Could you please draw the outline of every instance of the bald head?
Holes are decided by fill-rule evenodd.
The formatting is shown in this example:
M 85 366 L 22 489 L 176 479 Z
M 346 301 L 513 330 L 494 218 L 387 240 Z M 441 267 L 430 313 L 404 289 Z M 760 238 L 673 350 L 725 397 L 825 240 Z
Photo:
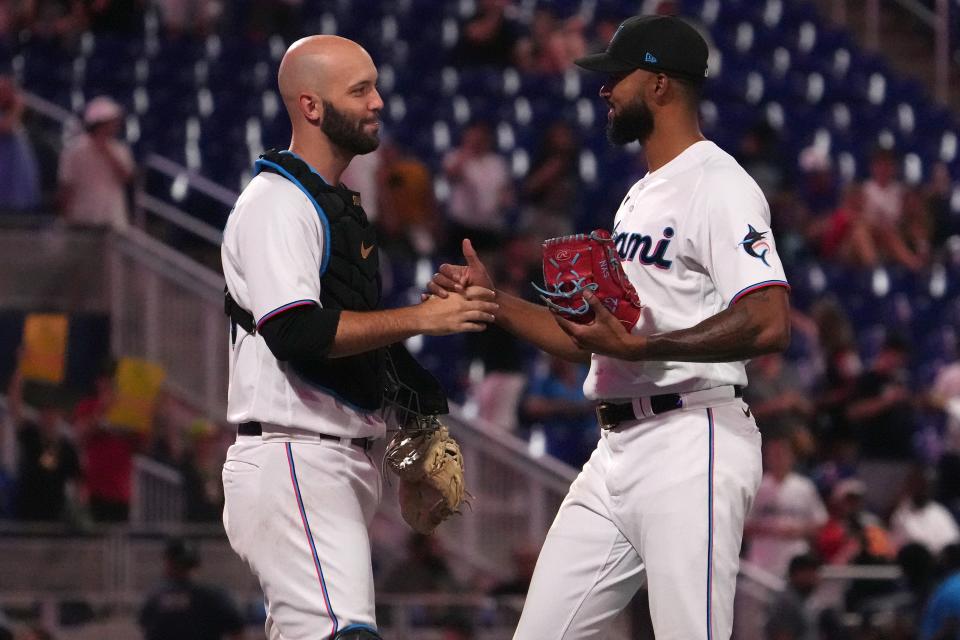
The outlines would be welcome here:
M 295 42 L 289 47 L 280 64 L 278 80 L 281 94 L 286 103 L 296 102 L 302 93 L 315 92 L 326 98 L 325 93 L 335 88 L 334 83 L 348 79 L 353 75 L 362 76 L 371 73 L 376 77 L 376 71 L 370 56 L 359 44 L 342 37 L 330 35 L 317 35 L 303 38 Z
M 357 43 L 342 37 L 329 35 L 316 35 L 301 39 L 291 45 L 281 61 L 278 77 L 279 89 L 291 120 L 295 136 L 324 139 L 353 153 L 366 153 L 377 147 L 379 127 L 379 113 L 383 103 L 376 88 L 377 70 L 369 54 Z

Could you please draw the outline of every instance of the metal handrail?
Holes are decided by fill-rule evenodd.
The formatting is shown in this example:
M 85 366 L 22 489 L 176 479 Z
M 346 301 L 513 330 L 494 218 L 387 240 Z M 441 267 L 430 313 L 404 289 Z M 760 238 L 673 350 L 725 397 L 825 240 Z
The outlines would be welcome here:
M 199 220 L 178 208 L 140 190 L 135 196 L 134 200 L 137 207 L 147 211 L 215 245 L 219 245 L 222 240 L 222 231 L 210 225 Z
M 199 174 L 196 170 L 190 169 L 165 157 L 155 154 L 150 154 L 144 162 L 144 166 L 157 171 L 174 179 L 181 177 L 187 179 L 190 187 L 224 204 L 229 207 L 233 207 L 239 194 Z

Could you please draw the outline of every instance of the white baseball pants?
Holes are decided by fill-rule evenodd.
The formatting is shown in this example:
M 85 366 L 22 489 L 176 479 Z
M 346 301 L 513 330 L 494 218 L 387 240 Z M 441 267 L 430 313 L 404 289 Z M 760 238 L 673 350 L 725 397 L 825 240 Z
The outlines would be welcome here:
M 260 581 L 267 607 L 266 633 L 269 640 L 313 640 L 333 638 L 337 631 L 355 623 L 376 628 L 372 569 L 368 527 L 379 503 L 381 490 L 379 469 L 362 449 L 336 440 L 263 441 L 259 436 L 240 436 L 228 451 L 223 470 L 225 501 L 223 521 L 232 548 L 247 562 Z
M 544 542 L 514 640 L 583 640 L 604 638 L 614 616 L 622 610 L 645 581 L 648 586 L 652 620 L 657 640 L 728 640 L 732 629 L 733 606 L 743 526 L 761 479 L 760 435 L 746 405 L 739 398 L 728 398 L 664 413 L 602 433 L 598 447 L 570 489 Z

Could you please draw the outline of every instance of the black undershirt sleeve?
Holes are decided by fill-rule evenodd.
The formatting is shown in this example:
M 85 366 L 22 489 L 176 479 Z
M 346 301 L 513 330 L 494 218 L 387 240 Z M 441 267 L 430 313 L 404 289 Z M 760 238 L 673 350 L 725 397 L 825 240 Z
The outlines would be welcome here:
M 267 320 L 259 329 L 268 347 L 278 361 L 302 360 L 323 360 L 327 357 L 333 345 L 340 318 L 340 310 L 323 309 L 318 304 L 294 308 Z

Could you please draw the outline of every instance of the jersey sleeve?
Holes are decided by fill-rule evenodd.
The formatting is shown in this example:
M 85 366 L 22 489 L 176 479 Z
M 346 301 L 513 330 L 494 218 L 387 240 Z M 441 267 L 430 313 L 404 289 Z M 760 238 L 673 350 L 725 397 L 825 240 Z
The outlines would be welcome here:
M 250 310 L 259 328 L 266 320 L 287 310 L 306 305 L 319 304 L 320 288 L 320 269 L 323 253 L 321 223 L 314 207 L 292 184 L 276 183 L 269 189 L 262 189 L 252 198 L 239 202 L 233 215 L 239 215 L 236 231 L 236 243 L 239 260 L 247 287 Z
M 770 222 L 770 209 L 760 189 L 746 180 L 745 176 L 720 174 L 711 187 L 703 190 L 704 199 L 700 204 L 704 211 L 699 238 L 701 257 L 726 308 L 734 304 L 744 296 L 757 290 L 771 286 L 789 287 L 779 255 Z

